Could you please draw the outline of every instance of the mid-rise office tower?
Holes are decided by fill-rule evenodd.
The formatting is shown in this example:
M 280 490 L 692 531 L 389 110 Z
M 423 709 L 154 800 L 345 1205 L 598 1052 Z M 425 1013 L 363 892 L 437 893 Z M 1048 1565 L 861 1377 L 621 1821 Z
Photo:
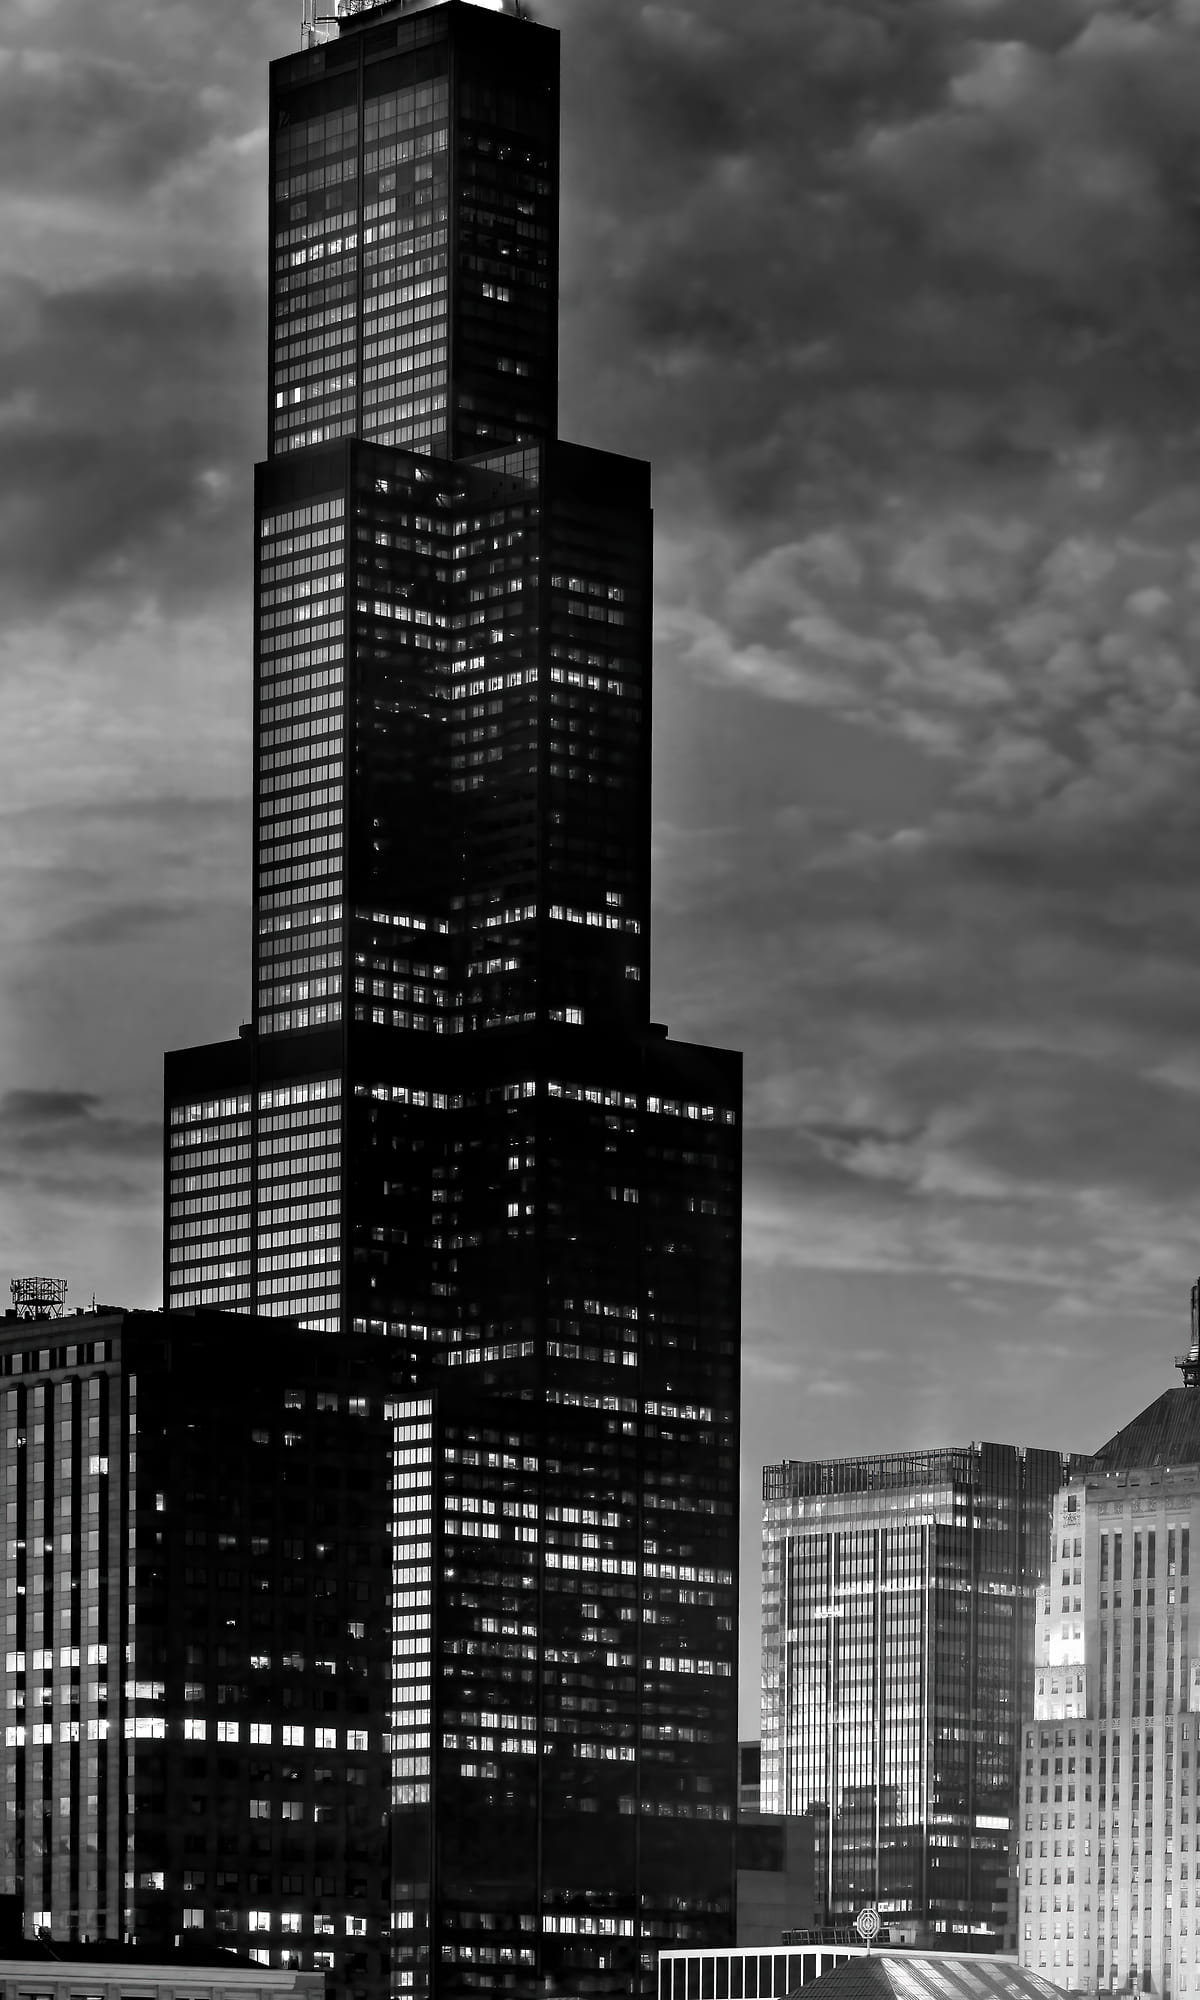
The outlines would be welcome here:
M 212 1314 L 100 1312 L 0 1329 L 0 1478 L 6 1511 L 0 1553 L 4 1783 L 0 1791 L 0 1894 L 19 1898 L 27 1933 L 46 1932 L 60 1943 L 125 1942 L 152 1958 L 182 1942 L 236 1950 L 265 1963 L 330 1973 L 336 1996 L 383 1993 L 389 1909 L 387 1833 L 393 1449 L 406 1438 L 403 1395 L 391 1396 L 368 1341 L 336 1342 L 280 1323 Z
M 733 1870 L 740 1059 L 671 1041 L 649 1020 L 650 511 L 647 467 L 556 440 L 557 36 L 531 22 L 461 1 L 389 2 L 326 24 L 271 71 L 271 454 L 256 472 L 254 1014 L 238 1041 L 168 1057 L 166 1297 L 171 1306 L 216 1305 L 390 1343 L 428 1407 L 430 1491 L 465 1504 L 432 1524 L 454 1555 L 396 1590 L 391 1844 L 399 1921 L 389 1945 L 395 1992 L 624 1991 L 651 1980 L 655 1949 L 675 1938 L 729 1935 Z M 475 1486 L 451 1497 L 451 1465 Z
M 865 1905 L 874 1905 L 893 1936 L 921 1944 L 1012 1949 L 1015 1923 L 1010 1894 L 1010 1839 L 1017 1803 L 1019 1716 L 1033 1686 L 1035 1592 L 1048 1570 L 1050 1502 L 1071 1463 L 1056 1452 L 986 1445 L 838 1461 L 790 1462 L 764 1470 L 762 1801 L 764 1811 L 814 1813 L 818 1908 L 828 1923 L 844 1923 Z
M 1020 1963 L 1070 1990 L 1140 1992 L 1162 1999 L 1200 1992 L 1200 1821 L 1197 1816 L 1200 1764 L 1200 1649 L 1189 1603 L 1192 1546 L 1200 1541 L 1200 1317 L 1193 1289 L 1191 1350 L 1179 1358 L 1183 1385 L 1167 1390 L 1082 1464 L 1054 1500 L 1050 1573 L 1040 1594 L 1035 1694 L 1024 1712 L 1018 1861 Z

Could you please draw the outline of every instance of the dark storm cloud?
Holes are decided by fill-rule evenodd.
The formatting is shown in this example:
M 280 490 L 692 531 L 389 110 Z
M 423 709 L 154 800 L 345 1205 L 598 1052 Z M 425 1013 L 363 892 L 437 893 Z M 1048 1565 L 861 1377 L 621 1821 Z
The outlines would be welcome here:
M 246 443 L 256 405 L 257 370 L 230 366 L 230 358 L 250 349 L 256 313 L 244 289 L 219 275 L 117 276 L 84 287 L 50 293 L 27 281 L 0 283 L 0 362 L 6 387 L 6 409 L 0 421 L 0 573 L 9 604 L 60 605 L 81 589 L 111 588 L 113 614 L 131 593 L 191 602 L 210 594 L 248 563 Z
M 0 1175 L 18 1185 L 26 1185 L 31 1177 L 49 1180 L 61 1188 L 76 1183 L 90 1184 L 104 1167 L 121 1162 L 134 1167 L 161 1157 L 161 1127 L 157 1121 L 140 1121 L 114 1114 L 97 1095 L 88 1092 L 52 1089 L 14 1089 L 0 1095 L 0 1150 L 6 1163 Z
M 166 80 L 148 75 L 133 66 L 72 49 L 0 48 L 0 186 L 36 199 L 62 192 L 93 202 L 139 196 L 212 135 L 213 117 L 184 76 Z
M 1132 1286 L 1186 1250 L 1195 1173 L 1192 1137 L 1200 936 L 1193 907 L 1200 613 L 1200 398 L 1193 365 L 1200 315 L 1193 107 L 1200 92 L 1200 19 L 1189 7 L 864 5 L 726 8 L 589 7 L 571 161 L 579 234 L 566 238 L 572 312 L 565 383 L 572 422 L 655 458 L 659 505 L 660 685 L 675 686 L 674 714 L 707 704 L 739 783 L 673 787 L 677 820 L 662 847 L 659 977 L 688 1030 L 742 1041 L 749 1051 L 750 1257 L 903 1269 Z M 755 767 L 771 764 L 781 707 L 800 710 L 856 799 L 842 812 L 809 811 L 813 759 L 757 797 Z M 893 745 L 904 779 L 881 772 L 872 741 Z M 852 774 L 868 764 L 879 783 L 870 802 Z

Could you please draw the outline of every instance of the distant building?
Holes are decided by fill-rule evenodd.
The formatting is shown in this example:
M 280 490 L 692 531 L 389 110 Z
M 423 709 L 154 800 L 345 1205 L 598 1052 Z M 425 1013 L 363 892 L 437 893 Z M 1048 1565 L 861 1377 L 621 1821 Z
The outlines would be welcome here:
M 1024 1723 L 1018 1891 L 1020 1960 L 1070 1989 L 1150 1993 L 1162 2000 L 1200 1992 L 1200 1632 L 1189 1600 L 1193 1549 L 1200 1545 L 1200 1348 L 1195 1290 L 1191 1349 L 1179 1359 L 1184 1384 L 1160 1395 L 1066 1483 L 1054 1502 L 1050 1576 L 1039 1594 L 1036 1680 Z
M 737 1801 L 739 1813 L 748 1812 L 757 1813 L 761 1807 L 761 1742 L 756 1739 L 752 1741 L 741 1741 L 738 1745 L 738 1794 Z
M 753 1812 L 739 1812 L 736 1841 L 737 1878 L 735 1942 L 741 1946 L 779 1944 L 785 1930 L 810 1928 L 814 1922 L 814 1864 L 812 1815 L 771 1816 Z
M 968 1447 L 846 1460 L 784 1463 L 764 1471 L 762 1805 L 765 1812 L 814 1814 L 818 1920 L 847 1924 L 865 1904 L 875 1906 L 894 1940 L 1012 1950 L 1016 1941 L 1010 1877 L 1010 1837 L 1017 1805 L 1018 1715 L 1032 1694 L 1036 1586 L 1048 1575 L 1050 1502 L 1072 1463 L 1056 1452 L 982 1443 Z

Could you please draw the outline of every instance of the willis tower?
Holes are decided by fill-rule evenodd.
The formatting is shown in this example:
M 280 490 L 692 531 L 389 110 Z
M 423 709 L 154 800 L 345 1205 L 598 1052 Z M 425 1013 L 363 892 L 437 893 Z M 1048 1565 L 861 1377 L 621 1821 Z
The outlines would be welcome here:
M 557 439 L 558 35 L 472 0 L 342 1 L 338 19 L 306 20 L 303 50 L 271 65 L 269 455 L 255 472 L 253 1012 L 236 1040 L 167 1056 L 165 1296 L 169 1308 L 212 1307 L 298 1323 L 295 1338 L 378 1342 L 392 1426 L 388 1884 L 391 1991 L 400 1994 L 650 1992 L 661 1946 L 731 1940 L 735 1737 L 741 1065 L 734 1053 L 672 1042 L 650 1016 L 651 515 L 648 465 Z

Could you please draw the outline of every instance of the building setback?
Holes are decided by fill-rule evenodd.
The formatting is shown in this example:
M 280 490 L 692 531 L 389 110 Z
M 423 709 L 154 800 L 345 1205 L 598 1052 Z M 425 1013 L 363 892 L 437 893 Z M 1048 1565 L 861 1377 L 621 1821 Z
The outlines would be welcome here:
M 166 1304 L 288 1319 L 336 1339 L 377 1338 L 429 1410 L 434 1528 L 456 1538 L 443 1568 L 397 1581 L 392 1620 L 390 1851 L 396 1921 L 388 1948 L 394 1993 L 648 1990 L 660 1945 L 731 1936 L 733 1879 L 740 1191 L 740 1057 L 673 1041 L 649 1019 L 651 511 L 647 466 L 557 440 L 558 41 L 548 28 L 459 0 L 390 2 L 309 27 L 304 50 L 271 65 L 271 454 L 256 472 L 253 1007 L 240 1038 L 166 1058 Z M 447 1410 L 472 1404 L 491 1444 L 450 1439 Z M 442 1469 L 454 1462 L 481 1484 L 439 1514 Z
M 859 1459 L 787 1463 L 764 1470 L 762 1790 L 763 1811 L 815 1815 L 818 1912 L 828 1924 L 846 1923 L 865 1905 L 875 1906 L 894 1940 L 1012 1950 L 1015 1927 L 1010 1888 L 1010 1839 L 1017 1799 L 1020 1715 L 1032 1689 L 1035 1589 L 1048 1573 L 1050 1501 L 1070 1464 L 1058 1453 L 983 1443 L 966 1447 Z
M 1192 1350 L 1180 1358 L 1184 1386 L 1166 1391 L 1102 1447 L 1055 1498 L 1049 1580 L 1040 1594 L 1035 1692 L 1024 1721 L 1019 1891 L 1020 1961 L 1069 1989 L 1107 1989 L 1167 1996 L 1200 1991 L 1200 1911 L 1196 1890 L 1200 1845 L 1193 1801 L 1200 1768 L 1200 1649 L 1189 1603 L 1192 1555 L 1200 1531 L 1200 1353 L 1194 1289 Z

